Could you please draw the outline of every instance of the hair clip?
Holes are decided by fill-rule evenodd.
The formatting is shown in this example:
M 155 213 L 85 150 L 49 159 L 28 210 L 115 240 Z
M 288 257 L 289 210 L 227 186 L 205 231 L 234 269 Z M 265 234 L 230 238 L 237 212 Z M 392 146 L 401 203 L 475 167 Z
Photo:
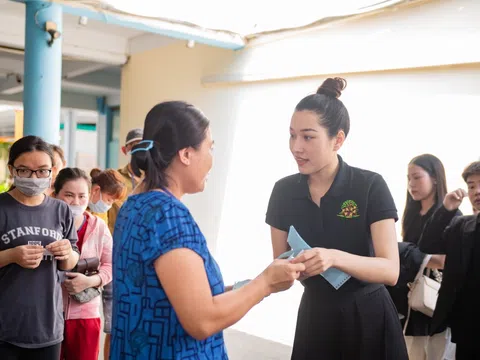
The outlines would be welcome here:
M 139 148 L 133 149 L 130 153 L 130 154 L 134 154 L 135 152 L 144 151 L 148 151 L 153 148 L 154 142 L 155 141 L 149 140 L 142 140 L 136 145 L 144 144 L 148 144 L 147 147 L 143 148 Z

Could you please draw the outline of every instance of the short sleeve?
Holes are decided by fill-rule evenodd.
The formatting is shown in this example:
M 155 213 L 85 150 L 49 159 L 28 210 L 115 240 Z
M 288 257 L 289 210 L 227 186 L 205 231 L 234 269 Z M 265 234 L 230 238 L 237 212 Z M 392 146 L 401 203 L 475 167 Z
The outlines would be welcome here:
M 367 214 L 368 226 L 376 222 L 387 219 L 391 219 L 398 220 L 398 213 L 392 196 L 387 184 L 381 175 L 376 174 L 371 185 L 368 197 Z
M 266 223 L 271 226 L 280 230 L 284 231 L 288 231 L 289 226 L 285 219 L 283 203 L 282 198 L 282 192 L 279 183 L 277 182 L 274 187 L 271 194 L 268 205 L 266 216 Z
M 76 244 L 78 239 L 77 231 L 74 224 L 74 219 L 70 209 L 67 206 L 65 216 L 66 220 L 65 221 L 64 238 L 70 240 L 72 248 L 75 252 L 80 253 L 80 252 Z
M 147 225 L 147 233 L 142 235 L 147 236 L 142 253 L 143 260 L 148 263 L 153 263 L 156 259 L 170 251 L 181 248 L 186 248 L 191 250 L 198 254 L 206 262 L 206 241 L 198 226 L 187 208 L 180 204 L 173 201 L 164 205 L 160 208 L 152 208 L 145 216 L 144 220 Z

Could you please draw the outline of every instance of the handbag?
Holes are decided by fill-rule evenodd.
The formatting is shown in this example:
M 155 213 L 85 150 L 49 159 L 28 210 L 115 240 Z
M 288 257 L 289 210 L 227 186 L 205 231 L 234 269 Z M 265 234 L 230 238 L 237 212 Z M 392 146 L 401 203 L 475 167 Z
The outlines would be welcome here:
M 80 303 L 86 303 L 92 300 L 96 297 L 100 295 L 101 293 L 100 289 L 91 287 L 93 288 L 88 288 L 79 293 L 71 295 L 70 296 L 75 300 Z
M 91 257 L 93 258 L 80 259 L 75 267 L 71 272 L 76 272 L 81 273 L 87 276 L 91 276 L 97 274 L 100 261 L 98 257 Z M 86 303 L 90 301 L 101 294 L 101 290 L 97 288 L 87 288 L 79 293 L 70 295 L 75 301 L 82 303 Z
M 430 317 L 433 317 L 434 310 L 437 302 L 439 289 L 441 284 L 433 279 L 430 278 L 430 269 L 424 274 L 426 266 L 431 259 L 431 255 L 426 255 L 413 282 L 408 284 L 410 290 L 408 294 L 408 313 L 404 328 L 404 335 L 410 318 L 411 310 L 420 312 Z

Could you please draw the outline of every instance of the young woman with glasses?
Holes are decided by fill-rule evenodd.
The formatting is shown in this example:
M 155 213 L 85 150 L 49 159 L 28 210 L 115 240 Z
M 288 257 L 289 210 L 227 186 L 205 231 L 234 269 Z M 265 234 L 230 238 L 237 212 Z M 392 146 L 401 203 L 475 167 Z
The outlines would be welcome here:
M 9 150 L 8 168 L 13 179 L 13 186 L 9 192 L 0 194 L 0 351 L 1 359 L 59 359 L 64 328 L 62 295 L 59 276 L 56 270 L 71 270 L 77 264 L 79 257 L 76 245 L 77 237 L 72 214 L 67 204 L 44 194 L 50 186 L 53 167 L 53 156 L 50 145 L 36 136 L 26 136 L 15 142 Z

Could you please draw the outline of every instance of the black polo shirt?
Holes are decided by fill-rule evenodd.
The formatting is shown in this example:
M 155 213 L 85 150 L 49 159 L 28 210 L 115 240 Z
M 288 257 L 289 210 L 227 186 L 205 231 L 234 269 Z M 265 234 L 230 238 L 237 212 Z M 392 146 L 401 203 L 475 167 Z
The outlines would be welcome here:
M 370 229 L 370 225 L 378 221 L 391 218 L 397 221 L 398 217 L 396 208 L 388 187 L 381 175 L 370 171 L 348 166 L 339 155 L 339 169 L 330 188 L 322 198 L 319 206 L 312 201 L 308 185 L 308 176 L 300 174 L 291 175 L 280 180 L 276 183 L 271 195 L 266 216 L 266 221 L 270 226 L 286 232 L 292 224 L 305 241 L 312 247 L 331 248 L 362 256 L 374 256 Z M 316 276 L 316 280 L 326 282 L 322 277 Z

